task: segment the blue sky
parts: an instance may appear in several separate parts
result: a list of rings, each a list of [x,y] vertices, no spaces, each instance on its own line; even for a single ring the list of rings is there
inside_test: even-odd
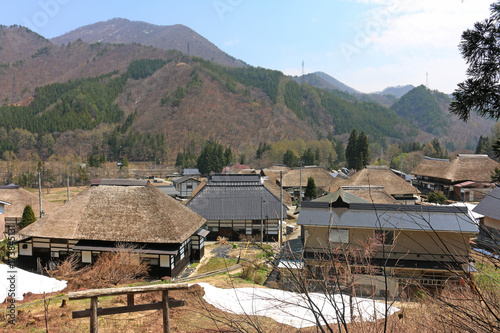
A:
[[[16,24],[26,26],[47,38],[55,37],[84,25],[119,17],[162,25],[183,24],[193,29],[229,54],[246,62],[251,65],[280,70],[289,75],[300,75],[305,61],[305,73],[323,71],[344,83],[362,92],[378,91],[390,86],[411,84],[416,85],[425,84],[427,75],[430,88],[450,94],[456,88],[456,84],[464,80],[466,65],[457,48],[463,31],[489,16],[489,6],[494,0],[326,0],[310,1],[278,0],[270,1],[248,0],[163,0],[136,1],[126,0],[89,1],[73,0],[1,0],[0,24],[9,25]]]

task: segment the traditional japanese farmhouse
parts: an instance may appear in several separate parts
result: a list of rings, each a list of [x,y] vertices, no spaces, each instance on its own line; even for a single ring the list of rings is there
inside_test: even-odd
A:
[[[436,192],[440,192],[446,195],[450,200],[479,201],[491,190],[491,171],[500,165],[486,155],[472,154],[459,154],[455,159],[440,159],[425,157],[417,167],[412,171],[416,177],[413,183],[423,193]]]
[[[385,294],[384,271],[388,279],[389,294],[397,296],[401,290],[410,285],[439,286],[457,279],[471,269],[469,261],[470,245],[470,237],[478,232],[477,224],[469,218],[466,209],[456,207],[408,205],[396,205],[365,203],[360,199],[340,190],[333,202],[303,202],[297,224],[301,226],[304,245],[304,265],[314,272],[333,262],[356,268],[359,289],[381,295]],[[367,257],[359,261],[348,254],[355,249],[362,249]],[[372,273],[367,275],[359,272]]]
[[[500,249],[500,187],[496,187],[493,191],[488,194],[472,211],[480,214],[484,216],[480,220],[479,234],[476,240],[478,246],[497,253]]]
[[[72,253],[78,253],[83,264],[92,264],[100,253],[120,250],[123,244],[129,244],[134,247],[132,251],[140,254],[143,259],[149,261],[151,277],[159,278],[164,276],[175,277],[183,270],[190,261],[199,261],[204,254],[204,239],[209,232],[201,228],[206,220],[159,190],[146,180],[98,179],[54,213],[43,217],[18,233],[24,237],[19,243],[19,264],[22,269],[37,270],[37,262],[44,266],[51,261],[64,259]]]
[[[374,189],[373,194],[376,190],[380,190],[380,186],[383,186],[383,190],[394,198],[398,202],[402,204],[415,204],[419,199],[420,191],[407,182],[402,178],[393,173],[390,169],[385,166],[367,166],[367,167],[355,173],[346,180],[339,179],[336,183],[337,186],[332,186],[332,190],[338,189],[338,186],[347,186],[345,185],[370,188]]]
[[[280,204],[280,199],[264,186],[262,178],[258,175],[247,175],[232,174],[228,175],[214,175],[209,177],[207,183],[198,189],[186,206],[205,218],[207,222],[207,227],[210,232],[208,240],[216,240],[218,236],[223,236],[231,240],[239,240],[242,235],[253,235],[257,238],[262,238],[267,241],[278,241],[278,236],[280,213],[280,206],[283,211],[282,216],[286,217],[287,206]]]
[[[283,189],[290,193],[297,201],[302,187],[302,198],[307,186],[308,178],[310,177],[314,179],[316,187],[325,191],[328,191],[329,186],[335,178],[327,171],[323,168],[315,166],[308,166],[303,168],[295,169],[291,170],[283,175]],[[279,177],[275,180],[279,183]]]
[[[40,216],[40,201],[38,196],[24,189],[18,185],[11,184],[4,186],[0,186],[0,201],[5,201],[10,203],[10,205],[5,207],[4,219],[0,221],[0,231],[2,236],[7,227],[9,228],[17,233],[19,229],[18,225],[21,220],[24,209],[26,205],[30,205],[38,219]],[[43,213],[48,215],[57,210],[58,206],[46,200],[42,199],[42,207]]]

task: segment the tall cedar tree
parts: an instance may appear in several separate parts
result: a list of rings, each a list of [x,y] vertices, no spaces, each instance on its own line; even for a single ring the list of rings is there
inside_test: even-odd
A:
[[[22,229],[26,227],[36,221],[36,217],[34,212],[31,206],[30,205],[26,205],[23,211],[22,218],[19,224],[19,228]]]
[[[313,177],[309,177],[307,183],[306,189],[305,190],[304,197],[309,200],[315,199],[317,196],[317,190],[314,179]]]
[[[357,152],[358,147],[357,142],[358,138],[356,129],[353,129],[350,134],[345,152],[346,161],[348,170],[349,169],[357,169],[357,165],[356,160],[357,162],[358,150]]]
[[[283,158],[283,164],[291,168],[296,166],[298,161],[298,158],[292,150],[287,150],[284,155]]]
[[[362,130],[357,139],[356,146],[357,144],[357,163],[356,163],[358,167],[357,170],[359,170],[363,168],[370,163],[370,155],[369,148],[368,139],[364,131],[363,132]]]

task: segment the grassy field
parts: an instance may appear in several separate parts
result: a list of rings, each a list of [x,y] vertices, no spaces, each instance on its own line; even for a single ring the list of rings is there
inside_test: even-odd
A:
[[[68,188],[64,187],[63,188],[59,188],[43,189],[42,194],[42,198],[57,205],[62,206],[66,201],[68,197]],[[85,187],[69,187],[69,194],[70,200],[79,193],[85,189]],[[38,195],[38,189],[28,188],[24,188],[28,191]]]

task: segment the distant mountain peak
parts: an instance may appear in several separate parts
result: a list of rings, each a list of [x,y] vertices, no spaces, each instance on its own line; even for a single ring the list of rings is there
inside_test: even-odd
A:
[[[385,88],[383,91],[379,92],[375,92],[374,94],[387,95],[392,95],[398,98],[400,98],[407,93],[415,88],[416,87],[410,84],[411,85],[399,85]]]
[[[109,20],[98,22],[78,28],[58,37],[51,39],[52,42],[60,45],[75,41],[79,39],[89,43],[103,42],[114,44],[126,44],[137,43],[142,45],[151,46],[166,50],[175,49],[192,56],[197,56],[226,66],[241,67],[247,66],[244,62],[233,57],[225,53],[207,39],[188,27],[181,24],[167,25],[157,25],[141,21],[133,21],[123,18],[114,18]]]

